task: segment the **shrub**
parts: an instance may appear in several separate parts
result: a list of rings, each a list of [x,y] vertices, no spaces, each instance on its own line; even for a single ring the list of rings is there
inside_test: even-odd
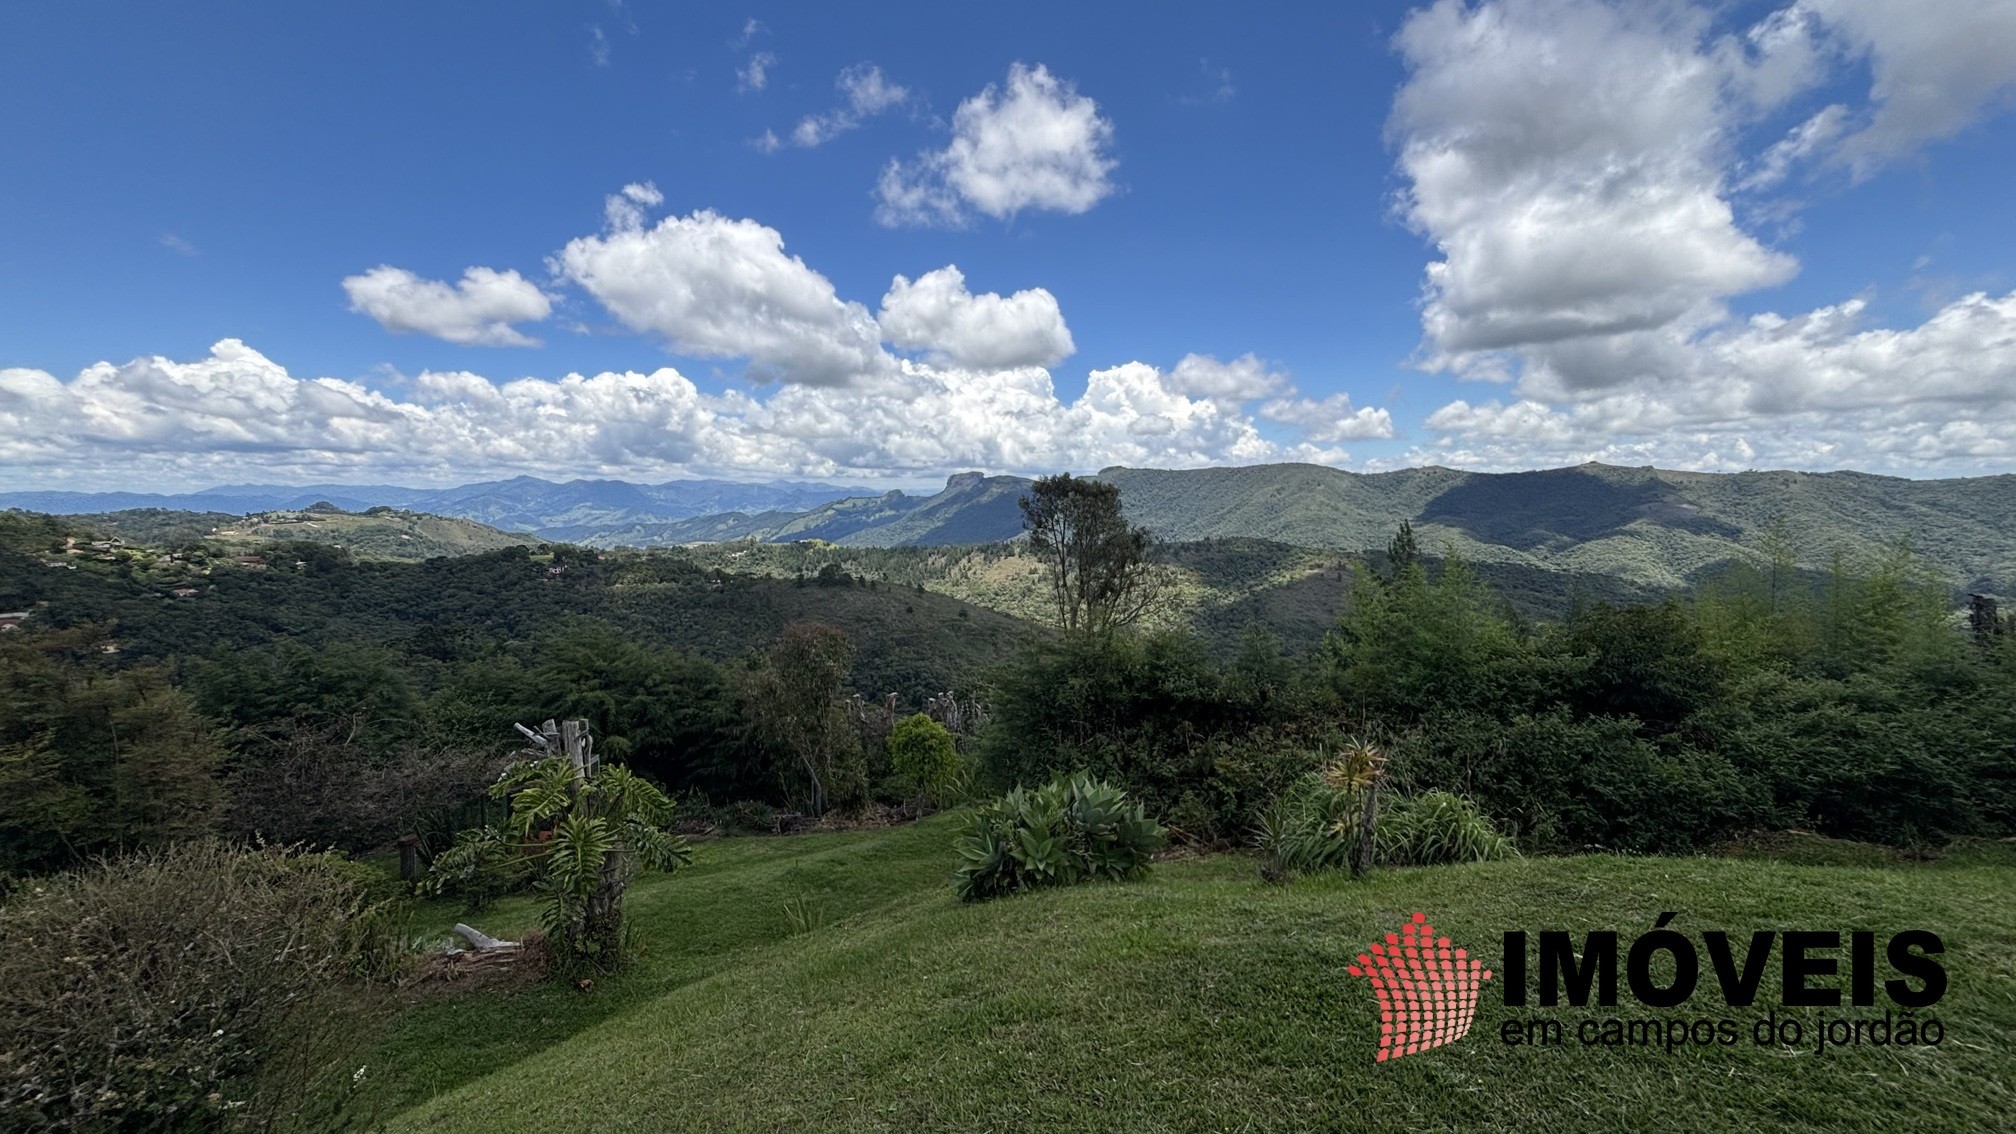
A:
[[[1077,635],[1036,644],[995,673],[988,718],[977,749],[982,777],[998,787],[1036,782],[1078,770],[1124,786],[1153,815],[1179,821],[1194,838],[1209,839],[1244,830],[1256,808],[1309,764],[1305,761],[1284,776],[1271,754],[1311,747],[1335,729],[1311,713],[1301,690],[1280,685],[1282,678],[1267,671],[1268,659],[1243,656],[1226,669],[1214,661],[1201,640],[1179,633],[1120,633],[1108,636]],[[1234,775],[1221,781],[1219,761],[1229,761]]]
[[[749,831],[770,832],[777,829],[777,810],[769,804],[758,800],[742,800],[729,805],[726,812],[729,823],[736,829]]]
[[[1056,780],[1031,792],[1018,788],[978,809],[955,846],[962,860],[954,876],[960,899],[976,902],[1034,888],[1075,884],[1096,879],[1132,879],[1144,873],[1150,855],[1164,843],[1163,831],[1120,789],[1081,774]]]
[[[1379,860],[1386,865],[1430,865],[1443,863],[1480,862],[1517,856],[1512,840],[1498,831],[1492,821],[1470,800],[1439,789],[1396,799],[1384,809],[1376,829]]]
[[[1361,802],[1355,793],[1331,788],[1314,774],[1297,783],[1277,801],[1258,815],[1254,843],[1267,859],[1262,872],[1271,879],[1281,879],[1293,872],[1308,872],[1347,867],[1356,841]]]
[[[1259,817],[1254,843],[1269,859],[1263,872],[1272,877],[1349,867],[1361,836],[1365,801],[1363,785],[1337,775],[1312,774],[1299,781]],[[1496,860],[1517,855],[1513,844],[1471,800],[1438,789],[1412,796],[1382,795],[1374,833],[1376,861],[1383,865],[1425,865]]]
[[[333,1067],[359,1029],[348,1026],[361,1003],[353,988],[363,977],[386,975],[398,953],[386,908],[369,902],[354,866],[328,856],[197,843],[98,864],[22,886],[0,911],[0,1126],[12,1129],[186,1129],[222,1125],[228,1117],[255,1127],[297,1112],[332,1079],[349,1088],[348,1066]]]
[[[1646,735],[1635,718],[1576,718],[1563,706],[1544,712],[1500,721],[1469,712],[1438,716],[1396,745],[1395,760],[1404,783],[1455,790],[1478,799],[1492,814],[1514,819],[1523,844],[1530,848],[1605,849],[1639,853],[1687,853],[1764,823],[1769,803],[1755,777],[1746,777],[1725,753]]]
[[[917,713],[897,723],[890,733],[888,745],[893,772],[914,786],[919,799],[943,795],[955,786],[964,768],[950,732],[940,723],[925,713]]]
[[[289,844],[336,847],[353,852],[366,852],[419,829],[425,817],[448,814],[482,797],[506,761],[500,755],[475,749],[426,746],[404,741],[385,753],[374,752],[356,739],[361,731],[350,722],[301,720],[246,733],[246,762],[228,781],[230,800],[225,818],[229,832]]]
[[[1349,866],[1355,876],[1367,872],[1375,862],[1378,790],[1386,779],[1386,756],[1378,747],[1356,738],[1343,745],[1336,758],[1296,784],[1280,803],[1261,814],[1259,828],[1260,844],[1271,856],[1270,879],[1290,871]]]

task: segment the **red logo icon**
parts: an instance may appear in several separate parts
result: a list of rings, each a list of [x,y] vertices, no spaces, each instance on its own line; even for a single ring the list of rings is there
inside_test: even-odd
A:
[[[1448,937],[1437,938],[1424,913],[1416,912],[1400,934],[1387,933],[1384,943],[1375,943],[1346,970],[1354,977],[1366,976],[1377,997],[1380,1013],[1380,1039],[1375,1061],[1395,1059],[1454,1042],[1467,1034],[1473,1021],[1481,983],[1493,977],[1480,961],[1470,959],[1465,948],[1452,948]]]

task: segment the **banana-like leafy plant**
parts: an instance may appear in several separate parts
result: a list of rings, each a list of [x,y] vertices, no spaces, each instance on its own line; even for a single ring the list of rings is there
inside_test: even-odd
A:
[[[628,886],[640,869],[674,870],[690,860],[691,850],[685,839],[667,830],[676,805],[664,792],[620,765],[602,765],[589,774],[561,754],[513,765],[490,789],[491,796],[508,801],[508,818],[504,825],[468,830],[437,860],[425,886],[437,893],[494,872],[528,874],[547,902],[541,916],[550,950],[563,969],[584,968],[606,973],[620,964],[626,939],[622,903]]]
[[[1144,874],[1150,855],[1164,844],[1164,831],[1118,788],[1081,774],[1059,779],[1032,791],[1018,788],[976,810],[955,847],[962,861],[955,872],[955,885],[961,900],[980,901],[1032,888],[1066,885],[1097,879],[1130,879]]]

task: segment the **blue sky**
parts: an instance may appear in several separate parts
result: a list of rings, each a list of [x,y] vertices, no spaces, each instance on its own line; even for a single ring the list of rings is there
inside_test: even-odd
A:
[[[1562,0],[1280,7],[887,4],[864,8],[581,3],[13,6],[0,19],[0,317],[0,478],[7,486],[192,487],[228,480],[453,482],[502,475],[810,477],[919,486],[964,468],[1014,472],[1305,459],[1370,470],[1425,463],[1513,469],[1598,460],[1696,468],[1805,467],[1948,475],[2016,469],[2016,226],[2004,201],[2016,154],[2016,2],[1828,0],[1714,6]],[[892,308],[895,276],[918,285]]]

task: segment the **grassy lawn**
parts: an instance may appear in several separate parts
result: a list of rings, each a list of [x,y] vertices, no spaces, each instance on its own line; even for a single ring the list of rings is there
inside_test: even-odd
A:
[[[373,1090],[396,1130],[497,1132],[577,1130],[1826,1130],[1977,1131],[2008,1128],[2016,1103],[2016,871],[2003,847],[1930,865],[1801,865],[1778,860],[1584,857],[1382,872],[1365,882],[1319,877],[1276,888],[1259,882],[1250,860],[1231,856],[1164,863],[1140,884],[1088,886],[963,907],[950,896],[949,818],[885,831],[706,843],[689,872],[640,884],[630,905],[650,952],[589,995],[558,988],[472,992],[410,1010],[372,1061]],[[1343,966],[1415,909],[1496,967],[1500,932],[1516,928],[1616,929],[1626,945],[1664,910],[1682,911],[1675,928],[1932,929],[1944,935],[1951,990],[1933,1010],[1948,1032],[1940,1047],[1813,1052],[1751,1045],[1747,1009],[1724,1009],[1707,973],[1692,1005],[1659,1013],[1633,1005],[1613,1010],[1624,1017],[1728,1015],[1746,1022],[1742,1044],[1698,1050],[1506,1047],[1498,1023],[1538,1013],[1503,1006],[1496,982],[1487,986],[1474,1032],[1458,1044],[1377,1066],[1372,994]],[[473,921],[495,933],[529,923],[530,906],[507,904]],[[799,902],[824,924],[796,934],[785,903]],[[425,913],[445,927],[457,914],[445,906]]]

